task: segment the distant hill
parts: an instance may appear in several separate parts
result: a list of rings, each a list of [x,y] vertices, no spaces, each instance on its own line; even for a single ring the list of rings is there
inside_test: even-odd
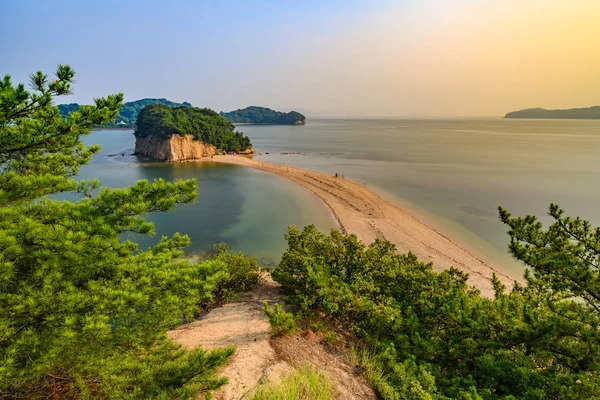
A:
[[[263,107],[252,106],[242,109],[240,109],[226,113],[222,112],[220,114],[228,121],[232,123],[245,123],[264,124],[287,125],[301,125],[306,123],[306,119],[305,116],[295,111],[292,111],[287,113],[275,111],[271,109]]]
[[[592,106],[594,107],[555,110],[548,110],[541,108],[536,108],[526,109],[518,111],[510,112],[505,115],[505,118],[530,118],[553,119],[600,119],[600,106]]]
[[[145,106],[153,104],[160,104],[172,107],[177,106],[186,106],[191,107],[191,104],[187,102],[179,103],[173,102],[163,98],[160,99],[148,98],[138,100],[124,103],[117,117],[109,123],[102,125],[105,128],[134,128],[139,113]],[[59,110],[64,117],[71,112],[79,110],[79,104],[75,103],[63,104],[58,105]]]

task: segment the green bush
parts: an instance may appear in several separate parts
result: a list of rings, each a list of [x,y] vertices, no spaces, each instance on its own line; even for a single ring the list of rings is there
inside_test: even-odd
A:
[[[227,273],[227,277],[217,285],[215,293],[218,298],[226,300],[230,300],[236,297],[239,293],[251,290],[257,285],[260,280],[260,268],[255,258],[246,256],[241,252],[232,252],[225,243],[220,244],[213,246],[213,251],[205,256],[207,260],[211,259],[221,261],[224,265],[225,269]]]
[[[122,233],[151,234],[154,226],[142,217],[149,212],[169,211],[178,205],[194,201],[197,183],[193,180],[173,182],[142,180],[125,189],[102,188],[97,180],[75,181],[78,169],[100,150],[98,146],[86,147],[80,139],[95,125],[102,125],[116,116],[123,100],[122,94],[95,99],[95,106],[82,106],[64,118],[52,104],[54,97],[69,94],[74,72],[67,66],[58,66],[55,80],[39,72],[31,76],[31,93],[22,84],[13,86],[9,76],[0,81],[0,398],[108,398],[137,399],[141,398],[186,399],[215,389],[227,380],[215,374],[233,352],[232,348],[209,351],[200,349],[184,350],[167,339],[166,331],[199,314],[205,304],[213,302],[217,296],[241,290],[255,281],[254,264],[239,255],[226,255],[194,264],[180,258],[190,238],[177,234],[144,251],[139,251],[136,243],[122,240]],[[51,200],[47,195],[70,192],[77,202]]]
[[[516,285],[508,294],[494,276],[496,299],[481,298],[479,291],[467,286],[467,275],[455,269],[434,273],[431,264],[422,263],[412,254],[397,254],[392,243],[378,240],[367,246],[359,242],[355,236],[332,231],[330,235],[321,234],[313,225],[300,232],[294,227],[289,228],[287,236],[288,246],[279,266],[272,273],[274,279],[282,284],[286,302],[306,318],[317,315],[351,331],[372,348],[378,369],[376,390],[385,399],[414,398],[505,399],[512,398],[543,399],[548,398],[575,399],[600,397],[600,380],[597,372],[600,359],[599,314],[593,303],[597,272],[585,275],[591,266],[576,260],[597,260],[599,252],[595,235],[600,234],[581,222],[559,221],[544,234],[533,219],[511,219],[505,214],[504,219],[511,227],[513,253],[534,268],[534,274],[527,273],[528,286]],[[579,275],[572,274],[570,281],[546,278],[543,274],[551,273],[571,254],[572,268],[579,267]],[[583,228],[579,244],[560,238],[561,223],[571,233]],[[591,302],[572,300],[574,292],[589,297]],[[534,244],[519,244],[527,240]]]
[[[298,330],[295,319],[294,315],[290,313],[286,313],[281,306],[276,302],[272,308],[270,308],[267,302],[264,302],[264,312],[268,317],[273,331],[276,335],[288,333],[292,333]]]

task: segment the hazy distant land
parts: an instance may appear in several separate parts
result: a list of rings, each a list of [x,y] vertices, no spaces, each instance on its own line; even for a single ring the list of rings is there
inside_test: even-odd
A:
[[[504,118],[528,118],[551,119],[600,119],[600,106],[592,106],[594,107],[566,109],[550,110],[539,108],[534,108],[521,110],[507,113]]]
[[[223,112],[220,113],[226,120],[232,123],[246,123],[261,124],[284,125],[303,125],[307,122],[305,116],[295,111],[291,111],[287,113],[277,111],[263,107],[251,106],[246,108],[233,111],[227,113]]]
[[[138,116],[141,110],[148,105],[160,104],[171,107],[178,106],[192,106],[189,102],[178,103],[162,98],[146,98],[122,104],[119,113],[115,119],[102,125],[101,128],[134,128]],[[58,105],[59,110],[62,115],[65,116],[71,112],[79,110],[80,105],[76,103],[72,103],[70,104],[62,104]]]
[[[228,112],[221,112],[220,115],[224,117],[229,123],[246,123],[261,124],[284,125],[303,125],[307,122],[304,115],[296,111],[284,112],[277,111],[264,107],[251,106],[246,108]],[[130,129],[135,128],[137,118],[140,112],[145,106],[157,104],[172,107],[177,107],[182,106],[193,107],[189,102],[178,103],[162,98],[145,98],[142,99],[124,103],[115,119],[102,125],[101,128],[126,128]],[[79,103],[59,104],[58,106],[60,113],[65,116],[74,111],[78,111],[80,107]]]

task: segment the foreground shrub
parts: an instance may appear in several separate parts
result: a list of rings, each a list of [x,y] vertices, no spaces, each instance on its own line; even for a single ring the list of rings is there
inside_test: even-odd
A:
[[[312,365],[307,365],[283,377],[279,383],[270,382],[262,383],[254,392],[250,398],[252,400],[332,400],[336,398],[333,386],[327,377]]]
[[[264,301],[264,312],[268,317],[274,334],[276,335],[288,333],[292,333],[298,330],[296,325],[296,321],[294,315],[290,313],[286,313],[281,306],[277,303],[274,304],[273,307],[269,307],[268,303]]]
[[[151,183],[143,180],[126,189],[102,188],[98,181],[75,181],[72,176],[99,150],[98,146],[85,147],[80,138],[89,133],[91,127],[108,121],[116,115],[123,100],[122,94],[96,99],[94,106],[82,106],[64,118],[52,104],[54,97],[69,94],[74,72],[67,66],[59,66],[54,80],[39,72],[31,76],[32,94],[22,85],[13,86],[8,75],[0,83],[0,398],[188,398],[220,387],[226,380],[215,375],[215,371],[226,362],[233,349],[209,351],[180,349],[164,336],[168,330],[198,315],[203,304],[212,302],[222,293],[233,293],[254,281],[252,262],[238,255],[228,255],[196,264],[173,260],[182,256],[189,239],[178,234],[170,238],[163,237],[159,245],[141,252],[135,243],[121,240],[122,233],[153,234],[153,226],[141,217],[146,213],[171,210],[177,205],[193,201],[196,196],[196,182],[192,180],[170,183],[160,180]],[[73,202],[51,200],[44,196],[67,191],[81,200]]]
[[[567,284],[559,279],[549,280],[540,274],[559,270],[557,264],[570,260],[562,251],[580,256],[575,258],[598,261],[598,231],[587,230],[571,250],[571,239],[558,239],[559,224],[569,227],[569,221],[560,221],[545,234],[540,231],[541,227],[531,220],[513,220],[505,213],[502,218],[514,228],[511,232],[513,253],[520,259],[527,259],[535,274],[526,274],[528,286],[516,285],[508,294],[494,276],[495,299],[482,298],[478,291],[467,285],[467,275],[455,269],[434,273],[431,264],[422,263],[412,254],[397,254],[392,243],[378,240],[366,247],[353,235],[346,236],[335,230],[326,236],[311,225],[300,232],[293,226],[287,231],[288,249],[272,275],[283,286],[288,304],[305,317],[318,315],[354,333],[373,349],[373,359],[378,369],[376,390],[385,399],[418,398],[508,399],[512,397],[534,399],[556,398],[567,399],[593,398],[600,396],[598,369],[600,349],[599,313],[593,302],[573,300],[574,295],[583,289],[572,282],[586,278],[595,280],[579,283],[589,288],[597,282],[597,269],[588,263],[589,275],[583,274],[584,268]],[[544,262],[542,271],[535,262]],[[586,293],[592,298],[594,293],[590,288]],[[533,242],[520,244],[523,239]]]
[[[216,260],[223,263],[228,276],[216,287],[216,294],[218,298],[227,300],[235,297],[237,293],[248,291],[254,288],[258,283],[260,279],[260,268],[255,258],[246,256],[241,252],[232,252],[224,242],[213,246],[212,251],[203,255],[204,260]]]

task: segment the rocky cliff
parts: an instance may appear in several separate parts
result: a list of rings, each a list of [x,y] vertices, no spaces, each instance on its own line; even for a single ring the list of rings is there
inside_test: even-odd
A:
[[[135,149],[135,153],[152,158],[153,160],[173,162],[188,160],[199,159],[203,157],[210,157],[220,152],[215,146],[193,139],[192,135],[174,135],[169,138],[165,138],[154,136],[138,137],[136,140]]]

